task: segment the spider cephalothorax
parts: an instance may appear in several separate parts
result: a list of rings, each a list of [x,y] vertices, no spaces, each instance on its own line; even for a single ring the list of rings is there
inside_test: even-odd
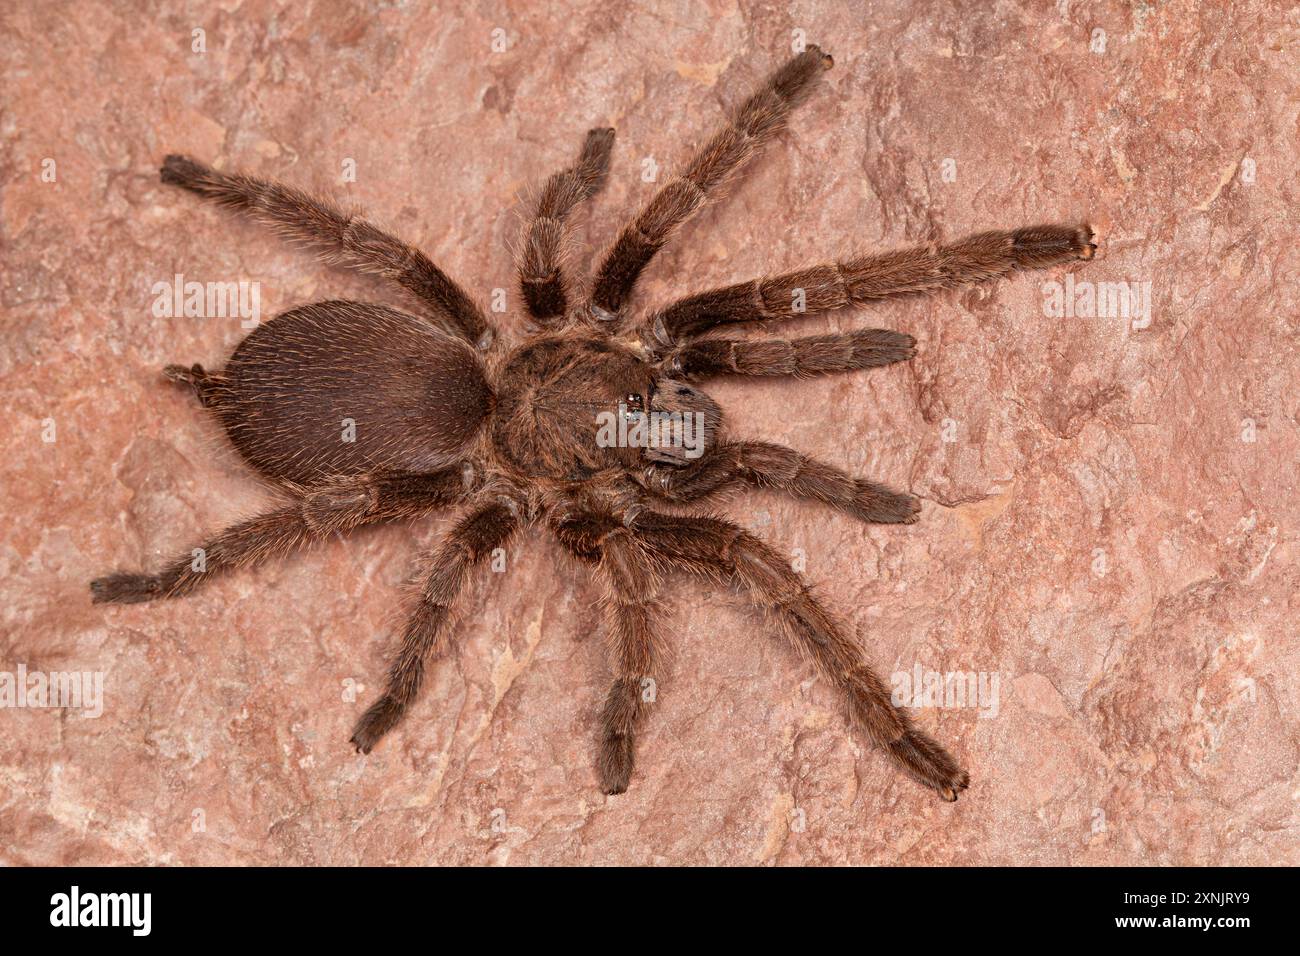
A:
[[[474,300],[418,250],[315,197],[277,184],[220,172],[179,155],[165,158],[161,180],[255,217],[334,262],[393,279],[423,305],[421,316],[374,304],[333,301],[296,308],[257,328],[239,345],[223,371],[168,365],[165,374],[192,387],[251,466],[286,493],[286,505],[227,529],[156,574],[118,573],[91,582],[95,601],[125,603],[184,595],[214,573],[281,555],[333,532],[457,507],[461,514],[428,561],[383,693],[358,721],[351,741],[367,753],[413,703],[431,654],[449,640],[449,619],[469,572],[526,526],[546,528],[580,561],[592,565],[604,588],[613,681],[601,715],[599,777],[606,793],[626,790],[632,772],[634,735],[651,697],[643,689],[657,671],[663,578],[681,572],[739,586],[844,695],[851,723],[913,777],[953,801],[969,780],[954,759],[899,710],[860,650],[777,551],[739,526],[689,508],[739,485],[763,486],[830,505],[865,522],[912,523],[919,514],[919,501],[779,445],[730,438],[720,408],[696,383],[711,377],[809,375],[881,366],[913,358],[915,341],[904,333],[874,329],[782,340],[715,334],[729,325],[792,318],[1088,258],[1095,248],[1087,225],[1049,225],[973,235],[958,242],[853,258],[695,294],[642,314],[627,307],[638,277],[669,237],[773,136],[832,61],[811,46],[773,73],[619,235],[599,264],[587,293],[577,294],[560,263],[571,212],[599,191],[608,170],[614,130],[591,130],[574,165],[548,179],[535,205],[519,260],[521,291],[532,325],[517,324],[512,346],[501,343]]]

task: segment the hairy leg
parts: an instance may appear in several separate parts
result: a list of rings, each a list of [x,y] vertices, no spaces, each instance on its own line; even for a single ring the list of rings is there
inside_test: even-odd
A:
[[[564,316],[568,307],[565,276],[562,267],[567,220],[576,207],[596,194],[604,184],[614,139],[614,129],[604,128],[589,131],[575,164],[551,176],[544,186],[526,231],[518,269],[522,293],[530,314],[542,322]]]
[[[452,608],[470,571],[496,549],[506,544],[519,525],[512,507],[505,503],[494,501],[473,509],[448,533],[434,554],[414,608],[406,623],[397,654],[390,667],[384,692],[365,712],[355,726],[351,739],[358,752],[369,753],[378,740],[398,723],[418,694],[428,657],[445,645]]]
[[[610,515],[577,511],[562,518],[553,527],[560,542],[581,560],[595,564],[606,588],[607,641],[614,678],[601,715],[601,737],[598,770],[603,791],[609,795],[626,791],[634,765],[636,728],[646,712],[646,691],[653,687],[656,653],[659,642],[658,621],[662,613],[658,600],[660,580],[625,524]]]
[[[862,649],[844,633],[786,561],[768,545],[730,522],[698,516],[675,516],[643,511],[635,517],[632,527],[643,549],[663,566],[684,569],[706,577],[732,581],[750,593],[757,604],[776,622],[793,647],[814,662],[818,669],[846,698],[851,725],[887,753],[903,771],[924,785],[937,791],[945,800],[954,801],[969,782],[968,775],[936,741],[913,727],[907,713],[893,706],[886,683],[864,662]]]
[[[993,231],[976,234],[947,245],[927,245],[821,265],[699,293],[675,302],[646,319],[646,328],[663,346],[689,339],[718,326],[732,323],[792,318],[890,298],[925,293],[998,277],[1017,269],[1041,268],[1092,258],[1095,252],[1092,231],[1087,225],[1041,225],[1009,231]]]
[[[380,476],[308,489],[292,504],[231,526],[155,574],[120,572],[93,580],[90,584],[94,603],[135,603],[187,595],[214,575],[289,554],[314,540],[364,524],[415,517],[460,500],[466,493],[464,472],[459,467],[425,475]]]
[[[740,340],[705,338],[680,346],[662,360],[661,367],[669,375],[695,380],[721,375],[768,376],[804,376],[877,367],[912,359],[915,355],[915,339],[907,334],[881,329],[865,330],[793,339]]]
[[[781,491],[796,498],[820,501],[863,521],[874,523],[915,523],[921,506],[913,496],[893,491],[883,485],[854,477],[833,466],[781,445],[772,443],[741,441],[721,444],[690,466],[650,465],[644,473],[644,486],[648,492],[668,501],[687,503],[704,499],[738,482]]]
[[[784,126],[792,109],[807,96],[822,73],[832,65],[831,58],[813,45],[770,75],[761,89],[751,96],[730,119],[729,125],[714,135],[691,159],[683,175],[669,182],[640,212],[635,220],[622,231],[598,268],[592,295],[592,308],[600,319],[618,318],[643,269],[667,242],[675,230],[700,210],[711,194],[721,186]]]
[[[286,239],[306,245],[326,261],[390,279],[433,308],[448,321],[454,332],[483,349],[492,342],[491,330],[481,310],[459,286],[420,251],[385,232],[356,214],[345,213],[325,200],[294,188],[238,174],[222,173],[185,156],[168,155],[161,169],[161,180],[228,207],[241,210],[274,229]]]

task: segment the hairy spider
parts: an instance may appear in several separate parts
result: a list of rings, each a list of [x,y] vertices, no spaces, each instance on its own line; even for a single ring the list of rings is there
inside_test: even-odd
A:
[[[493,348],[493,329],[473,299],[425,255],[360,218],[293,188],[212,169],[180,155],[166,157],[160,179],[258,219],[329,260],[394,280],[424,306],[422,317],[377,304],[333,300],[293,309],[256,328],[238,345],[223,371],[168,365],[164,375],[191,387],[250,465],[291,498],[284,506],[227,528],[202,544],[202,563],[187,554],[157,573],[116,573],[91,582],[95,602],[131,603],[188,594],[216,572],[252,565],[338,531],[460,507],[460,515],[430,559],[382,694],[361,716],[350,739],[364,753],[400,721],[418,694],[428,659],[448,644],[450,616],[470,572],[525,527],[544,526],[602,581],[612,682],[600,717],[599,778],[605,793],[623,793],[633,770],[634,738],[647,706],[644,682],[656,675],[665,577],[678,571],[739,586],[846,697],[850,722],[916,780],[955,801],[969,776],[939,744],[912,725],[851,638],[776,550],[732,522],[684,509],[738,485],[774,488],[798,498],[818,500],[865,522],[910,524],[919,515],[919,501],[779,445],[727,437],[720,407],[693,383],[716,375],[794,376],[879,367],[914,357],[913,337],[879,328],[785,340],[747,340],[707,334],[727,326],[818,313],[1092,257],[1095,247],[1087,225],[1045,225],[973,235],[954,243],[851,258],[690,295],[643,315],[627,308],[637,279],[671,235],[776,134],[833,60],[812,46],[776,70],[620,233],[603,257],[587,292],[578,292],[562,267],[569,216],[603,186],[613,144],[613,129],[590,130],[575,163],[547,180],[533,209],[518,264],[520,286],[533,326],[507,352]],[[610,441],[603,429],[617,417],[638,440]],[[646,430],[652,419],[692,427]],[[339,440],[344,419],[355,422],[351,441]]]

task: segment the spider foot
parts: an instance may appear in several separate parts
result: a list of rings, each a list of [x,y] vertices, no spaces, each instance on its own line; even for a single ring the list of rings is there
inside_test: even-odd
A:
[[[1077,260],[1089,260],[1094,257],[1096,250],[1093,231],[1087,224],[1077,225],[1065,225],[1056,224],[1036,226],[1020,229],[1011,234],[1016,264],[1023,268],[1041,268]]]
[[[359,754],[369,754],[375,745],[401,718],[404,709],[395,701],[386,695],[375,701],[360,718],[355,726],[350,742]]]
[[[914,346],[906,347],[890,347],[876,349],[871,357],[875,365],[884,366],[915,359],[917,352]]]
[[[1094,240],[1094,233],[1089,225],[1085,224],[1077,228],[1075,238],[1078,258],[1087,261],[1095,257],[1097,246]]]
[[[946,802],[955,802],[962,791],[969,787],[969,775],[943,747],[923,732],[913,729],[887,746],[893,757],[907,772],[924,785],[936,790]]]
[[[894,492],[879,485],[865,481],[858,481],[854,498],[848,510],[861,520],[873,523],[900,524],[913,524],[918,520],[921,507],[920,499],[908,494]]]
[[[607,155],[612,148],[616,132],[613,127],[599,127],[590,129],[587,134],[587,139],[583,147],[595,153]]]
[[[889,329],[867,329],[858,334],[863,343],[875,348],[913,349],[917,343],[915,337],[907,333]]]
[[[92,580],[89,585],[92,593],[92,603],[98,604],[105,603],[127,604],[147,602],[163,596],[161,584],[157,576],[137,573],[118,572]]]
[[[188,157],[178,154],[171,154],[166,156],[160,170],[160,179],[162,183],[186,188],[193,189],[196,183],[206,178],[209,171],[207,167]]]
[[[604,739],[600,756],[599,771],[602,791],[609,796],[624,793],[628,788],[634,763],[632,737],[623,735],[611,735]]]
[[[884,329],[869,329],[857,335],[855,344],[859,351],[858,357],[861,362],[861,367],[880,367],[903,361],[909,361],[916,356],[916,339],[910,334]]]

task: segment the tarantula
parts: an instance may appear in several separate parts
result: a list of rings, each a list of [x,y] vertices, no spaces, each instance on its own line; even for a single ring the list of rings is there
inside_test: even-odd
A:
[[[216,416],[246,462],[291,498],[286,505],[230,527],[157,573],[115,573],[91,582],[94,602],[130,603],[187,595],[215,572],[251,565],[336,532],[459,506],[461,514],[428,561],[383,692],[358,720],[350,741],[365,754],[399,722],[417,696],[429,659],[448,644],[452,610],[470,572],[525,527],[544,526],[602,581],[612,682],[601,713],[598,774],[605,793],[623,793],[633,771],[635,736],[648,704],[660,646],[664,578],[677,571],[741,587],[846,698],[850,722],[914,778],[952,802],[968,784],[968,775],[938,743],[912,725],[852,639],[775,549],[732,522],[684,509],[743,484],[825,503],[865,522],[909,524],[918,518],[918,500],[776,444],[729,438],[720,407],[694,383],[715,376],[797,376],[879,367],[913,358],[915,339],[895,331],[872,329],[783,340],[731,338],[710,332],[732,326],[820,313],[1092,257],[1095,248],[1088,225],[1040,225],[841,261],[701,292],[640,315],[628,306],[638,278],[669,238],[781,129],[833,60],[814,45],[779,67],[615,238],[585,292],[574,286],[564,262],[570,215],[601,189],[609,164],[615,131],[591,129],[573,165],[549,177],[535,203],[518,260],[518,282],[532,325],[504,355],[493,347],[494,331],[474,299],[425,255],[364,220],[294,188],[218,171],[178,154],[165,157],[160,180],[248,214],[333,262],[394,280],[421,305],[420,316],[378,304],[334,300],[292,309],[257,327],[239,344],[223,370],[167,365],[164,375],[188,387]],[[616,418],[630,428],[673,417],[698,424],[693,444],[686,429],[650,430],[659,441],[602,441],[602,428]]]

